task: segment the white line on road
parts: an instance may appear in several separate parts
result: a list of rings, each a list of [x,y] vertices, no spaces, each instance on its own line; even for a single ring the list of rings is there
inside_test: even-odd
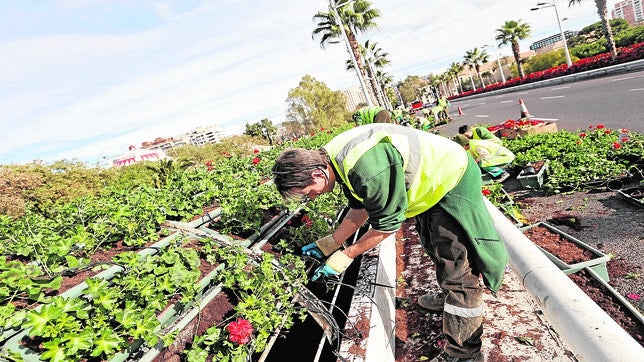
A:
[[[489,115],[476,115],[473,117],[478,118],[489,118]]]
[[[488,103],[485,102],[481,102],[481,103],[476,104],[478,105],[484,105]]]
[[[570,88],[570,86],[563,86],[561,87],[553,88],[550,90],[558,90]]]
[[[625,77],[611,80],[612,82],[626,80],[640,77],[638,76],[632,76],[628,77]]]
[[[536,117],[531,117],[538,120],[549,121],[558,121],[559,119],[554,118],[550,118]]]
[[[562,98],[566,96],[550,96],[548,97],[542,97],[539,99],[549,99]]]
[[[644,88],[637,88],[633,89],[628,90],[630,91],[640,91],[644,90]]]
[[[510,100],[506,100],[504,101],[499,102],[501,103],[514,103],[514,101]]]

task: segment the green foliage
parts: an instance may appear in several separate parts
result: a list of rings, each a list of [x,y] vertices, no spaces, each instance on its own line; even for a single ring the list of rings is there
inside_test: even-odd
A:
[[[407,76],[403,81],[398,84],[398,89],[403,100],[404,104],[408,104],[418,99],[420,99],[421,95],[421,89],[425,87],[429,83],[418,76]]]
[[[277,133],[277,129],[272,123],[272,122],[265,118],[259,122],[251,124],[247,123],[245,127],[246,127],[244,134],[254,137],[264,138],[271,146]]]
[[[563,130],[553,133],[544,133],[530,134],[514,140],[508,140],[507,147],[517,155],[513,162],[515,166],[521,167],[530,162],[541,160],[549,160],[548,178],[544,185],[549,192],[559,192],[600,186],[605,184],[608,179],[619,177],[631,171],[638,161],[644,158],[644,136],[624,129],[620,130],[607,129],[602,125],[595,125],[585,131],[574,133]]]
[[[325,83],[321,82],[309,75],[304,75],[297,87],[289,90],[287,100],[288,106],[286,118],[290,121],[296,121],[302,125],[307,132],[322,128],[331,128],[339,126],[347,122],[346,98],[341,91],[333,91],[327,87]]]
[[[566,64],[567,60],[566,59],[565,51],[563,48],[557,50],[534,56],[526,60],[524,64],[525,69],[527,73],[531,73],[548,69],[559,66],[559,65]],[[580,58],[571,55],[571,60],[574,62]]]

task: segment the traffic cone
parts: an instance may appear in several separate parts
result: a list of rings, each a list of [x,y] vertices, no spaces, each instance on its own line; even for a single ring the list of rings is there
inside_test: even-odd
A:
[[[462,110],[460,104],[458,107],[457,105],[458,112],[458,116],[462,116],[464,114]]]
[[[519,100],[519,104],[521,107],[521,114],[520,118],[522,119],[527,118],[533,118],[533,117],[528,111],[523,99],[520,98]]]

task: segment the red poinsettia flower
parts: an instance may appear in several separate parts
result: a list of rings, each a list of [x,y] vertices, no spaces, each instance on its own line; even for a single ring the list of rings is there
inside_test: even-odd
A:
[[[320,131],[324,131],[326,129],[324,128],[320,128]]]
[[[253,152],[255,154],[257,154],[261,152],[257,149],[254,149]]]
[[[610,134],[613,132],[609,129],[607,129],[603,132],[606,134]]]
[[[621,144],[617,142],[614,142],[613,145],[614,148],[617,149],[621,148]]]
[[[606,127],[602,124],[599,124],[595,127],[598,129],[602,129]]]
[[[593,129],[594,127],[594,125],[589,125],[589,129]]]
[[[252,163],[253,165],[257,165],[261,160],[259,157],[255,157],[254,159],[253,157]]]
[[[579,137],[583,138],[587,136],[586,135],[585,133],[581,133],[580,132]]]
[[[487,189],[482,189],[482,191],[483,195],[487,196],[491,194],[491,190]]]
[[[235,321],[228,324],[226,328],[230,335],[229,338],[230,341],[241,345],[245,344],[249,342],[253,332],[253,328],[251,324],[248,320],[239,318]]]
[[[630,140],[628,137],[622,137],[621,140],[622,143],[627,142]]]
[[[620,132],[623,133],[628,133],[629,132],[628,129],[624,128],[620,129]]]

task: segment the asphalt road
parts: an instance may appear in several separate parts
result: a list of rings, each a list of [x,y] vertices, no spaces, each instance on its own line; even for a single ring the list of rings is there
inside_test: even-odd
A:
[[[609,76],[538,88],[516,91],[512,91],[502,94],[466,99],[451,100],[450,115],[454,122],[440,128],[442,135],[451,136],[457,133],[458,126],[465,124],[482,124],[491,125],[500,123],[509,119],[518,119],[521,115],[520,99],[522,99],[530,115],[537,119],[556,121],[558,128],[573,131],[588,129],[589,125],[603,124],[610,129],[626,128],[644,134],[644,71]],[[458,116],[458,105],[461,109],[464,115]]]

